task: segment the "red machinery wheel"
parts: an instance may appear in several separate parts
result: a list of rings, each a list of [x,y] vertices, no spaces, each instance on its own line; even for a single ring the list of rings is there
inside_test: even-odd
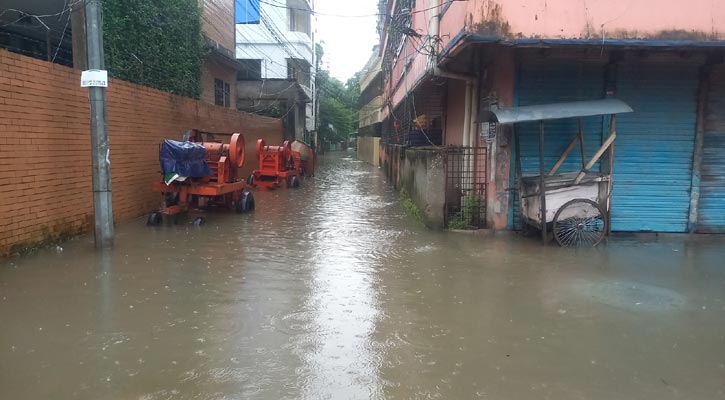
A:
[[[262,152],[265,146],[266,145],[264,140],[262,139],[258,139],[256,146],[256,150],[258,155]]]
[[[230,157],[233,164],[240,168],[243,166],[245,158],[245,149],[244,136],[238,133],[232,135],[230,142]]]

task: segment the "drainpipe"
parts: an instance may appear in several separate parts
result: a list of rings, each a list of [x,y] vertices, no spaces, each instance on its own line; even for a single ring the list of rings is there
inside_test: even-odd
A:
[[[472,142],[471,139],[472,136],[471,131],[477,117],[478,101],[477,97],[478,80],[475,76],[453,73],[445,71],[436,66],[431,71],[433,76],[465,81],[466,83],[465,101],[464,112],[463,137],[463,146],[470,146]]]
[[[466,81],[466,85],[463,132],[463,146],[471,146],[471,128],[475,123],[475,119],[477,114],[478,100],[474,94],[474,87],[478,88],[478,79],[474,76],[454,73],[442,70],[437,64],[436,51],[432,51],[429,60],[429,72],[432,76],[445,78]],[[438,37],[440,32],[440,0],[431,0],[430,4],[433,16],[429,22],[429,35],[432,37]]]
[[[463,135],[462,145],[467,147],[470,140],[471,116],[472,107],[473,89],[473,83],[470,81],[466,81],[465,98],[464,112]]]
[[[469,126],[469,138],[468,147],[475,147],[478,133],[478,125],[477,121],[478,117],[479,101],[480,94],[479,93],[479,80],[477,79],[471,82],[471,106]]]

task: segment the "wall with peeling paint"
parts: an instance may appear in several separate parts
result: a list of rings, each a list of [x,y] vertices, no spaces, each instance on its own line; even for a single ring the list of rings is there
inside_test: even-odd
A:
[[[687,1],[673,0],[535,0],[470,0],[464,3],[466,9],[464,19],[467,31],[509,38],[579,38],[588,39],[597,38],[708,41],[713,40],[725,40],[725,8],[720,0],[691,0]]]

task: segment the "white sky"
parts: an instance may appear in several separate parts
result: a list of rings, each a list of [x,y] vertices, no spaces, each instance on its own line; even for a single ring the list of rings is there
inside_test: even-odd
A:
[[[373,16],[362,18],[336,17],[319,14],[332,14],[349,16],[372,15],[377,13],[377,0],[315,0],[315,9],[317,13],[317,33],[316,40],[321,43],[324,49],[323,66],[330,71],[331,75],[344,82],[358,71],[362,69],[372,53],[372,47],[379,42],[376,30],[377,17]]]

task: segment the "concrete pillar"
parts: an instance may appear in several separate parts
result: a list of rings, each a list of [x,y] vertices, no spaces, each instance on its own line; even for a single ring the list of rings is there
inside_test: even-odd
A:
[[[491,151],[489,155],[492,180],[489,180],[487,198],[487,214],[489,226],[497,230],[507,230],[511,191],[508,191],[511,171],[512,146],[513,142],[512,127],[498,126],[496,138],[490,147]],[[490,71],[493,89],[500,108],[514,107],[515,94],[515,75],[516,67],[514,49],[498,49],[494,63]]]

